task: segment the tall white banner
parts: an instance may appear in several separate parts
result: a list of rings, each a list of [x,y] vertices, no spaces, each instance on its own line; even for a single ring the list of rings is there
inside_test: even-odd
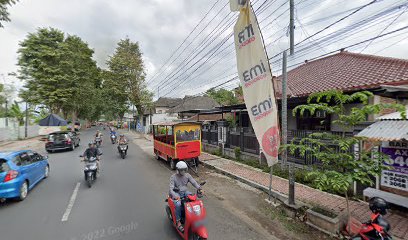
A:
[[[258,140],[267,159],[268,165],[271,166],[278,162],[278,154],[280,139],[278,121],[278,109],[277,109],[269,62],[265,52],[258,24],[253,10],[249,4],[249,0],[245,1],[241,0],[230,0],[231,11],[234,11],[233,6],[240,11],[236,25],[234,27],[234,34],[237,62],[238,74],[242,85],[245,102],[251,122]]]

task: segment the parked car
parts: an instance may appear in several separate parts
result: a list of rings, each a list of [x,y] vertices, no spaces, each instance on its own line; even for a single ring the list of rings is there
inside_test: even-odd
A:
[[[22,150],[24,151],[6,152],[0,152],[0,199],[16,198],[21,201],[26,198],[29,190],[30,190],[41,180],[48,177],[50,169],[49,167],[48,158],[30,150]]]
[[[67,149],[70,150],[74,150],[80,143],[79,133],[75,132],[63,131],[57,131],[59,132],[54,132],[49,134],[47,138],[47,140],[45,144],[45,148],[47,152],[53,152],[57,150],[63,150]]]

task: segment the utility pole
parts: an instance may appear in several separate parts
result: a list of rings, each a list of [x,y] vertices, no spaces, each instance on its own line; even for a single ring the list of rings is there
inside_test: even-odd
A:
[[[282,81],[282,140],[284,145],[288,144],[287,143],[287,85],[287,54],[285,50],[283,54]],[[295,205],[295,182],[293,168],[293,164],[287,164],[287,151],[282,152],[282,159],[284,163],[289,169],[289,177],[288,202],[291,205]],[[294,56],[294,0],[290,0],[290,56]]]
[[[28,104],[26,100],[26,109],[25,114],[26,112],[25,116],[26,114],[25,125],[25,138],[29,137],[28,136],[28,120],[29,122],[28,115]]]
[[[136,131],[136,127],[135,116],[135,106],[133,103],[133,112],[132,110],[133,114],[132,112],[133,117],[132,115],[133,121],[133,125],[134,131]]]
[[[290,25],[289,23],[290,31],[290,55],[292,56],[294,53],[294,0],[290,0]]]
[[[159,85],[157,88],[157,92],[158,98],[160,98],[159,91],[159,87],[160,89]]]

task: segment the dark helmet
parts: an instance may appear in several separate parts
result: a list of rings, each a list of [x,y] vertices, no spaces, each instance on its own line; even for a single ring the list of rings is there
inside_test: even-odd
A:
[[[378,197],[373,197],[375,198],[370,199],[369,203],[369,207],[372,212],[375,213],[381,213],[379,214],[384,215],[388,212],[385,210],[389,207],[388,206],[387,202],[383,199]]]

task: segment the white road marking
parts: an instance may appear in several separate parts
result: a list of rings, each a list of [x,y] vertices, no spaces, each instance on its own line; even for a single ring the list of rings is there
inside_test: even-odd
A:
[[[71,211],[75,202],[80,185],[80,183],[79,181],[76,185],[76,186],[71,197],[65,212],[61,220],[62,222],[67,221]]]

